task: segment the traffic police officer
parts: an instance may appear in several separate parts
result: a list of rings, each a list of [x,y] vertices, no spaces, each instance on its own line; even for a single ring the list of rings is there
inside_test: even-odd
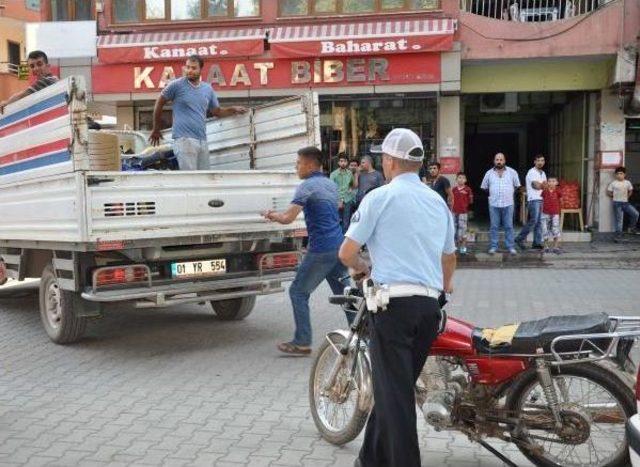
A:
[[[451,292],[451,282],[456,263],[453,219],[445,202],[435,191],[421,183],[417,173],[421,166],[424,153],[421,141],[415,133],[407,129],[394,129],[385,138],[381,147],[384,175],[391,182],[367,194],[354,215],[339,253],[341,261],[351,269],[352,275],[370,275],[374,282],[384,289],[389,298],[388,306],[372,315],[370,350],[375,405],[369,418],[362,447],[355,465],[405,467],[420,466],[420,457],[417,434],[414,387],[430,348],[436,337],[441,315],[438,298],[442,291]],[[368,247],[372,265],[371,271],[358,253],[365,243]]]

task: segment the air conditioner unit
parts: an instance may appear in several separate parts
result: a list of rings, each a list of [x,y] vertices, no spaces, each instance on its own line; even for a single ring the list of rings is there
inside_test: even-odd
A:
[[[507,113],[516,112],[519,110],[518,103],[518,94],[514,92],[509,93],[499,93],[483,94],[480,99],[480,111],[483,113]]]

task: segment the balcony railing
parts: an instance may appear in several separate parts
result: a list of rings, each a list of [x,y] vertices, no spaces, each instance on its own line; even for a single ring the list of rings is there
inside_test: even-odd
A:
[[[12,74],[18,76],[20,70],[19,65],[12,63],[4,62],[0,62],[0,73],[8,74]]]
[[[461,9],[466,12],[500,20],[519,22],[547,22],[570,18],[592,12],[613,0],[461,0]]]

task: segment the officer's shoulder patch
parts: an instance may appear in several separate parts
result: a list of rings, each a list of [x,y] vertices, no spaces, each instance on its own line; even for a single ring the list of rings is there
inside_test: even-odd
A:
[[[359,222],[360,218],[360,212],[358,211],[356,211],[353,215],[351,219],[351,223],[355,223]]]

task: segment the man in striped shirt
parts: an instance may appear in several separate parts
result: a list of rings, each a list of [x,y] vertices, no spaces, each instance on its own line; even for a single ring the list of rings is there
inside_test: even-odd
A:
[[[0,114],[4,112],[4,107],[7,105],[45,88],[57,82],[58,78],[51,73],[47,55],[43,51],[37,50],[29,53],[27,61],[27,64],[32,74],[36,79],[34,83],[26,89],[9,97],[7,100],[0,102]]]

